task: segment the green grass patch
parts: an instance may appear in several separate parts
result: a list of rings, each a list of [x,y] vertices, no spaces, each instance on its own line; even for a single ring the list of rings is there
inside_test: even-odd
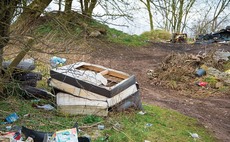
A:
[[[138,111],[134,111],[116,112],[110,113],[108,117],[100,117],[91,115],[85,116],[67,116],[59,115],[59,112],[57,110],[51,111],[47,111],[33,107],[35,103],[36,104],[41,104],[52,103],[51,101],[45,100],[41,100],[41,102],[34,102],[30,100],[23,100],[17,97],[12,96],[0,102],[1,117],[4,118],[11,113],[16,112],[20,117],[17,121],[12,124],[13,125],[25,126],[32,129],[41,131],[52,132],[65,129],[72,128],[77,121],[81,130],[79,135],[89,135],[92,139],[93,142],[101,142],[106,141],[106,139],[110,142],[142,142],[145,140],[163,142],[171,141],[188,142],[193,142],[194,140],[189,134],[189,132],[196,133],[201,137],[197,141],[207,142],[211,142],[216,140],[206,131],[206,129],[202,126],[194,119],[183,115],[175,111],[164,109],[155,106],[147,105],[143,105],[146,112],[144,115],[138,114]],[[97,124],[102,124],[106,127],[104,130],[98,130]],[[27,114],[31,114],[28,118],[23,116]],[[1,125],[0,128],[5,128],[6,125]]]
[[[112,42],[125,45],[128,46],[135,46],[133,47],[143,46],[147,44],[147,38],[142,36],[134,35],[130,35],[125,33],[121,31],[119,31],[115,29],[108,29],[107,34],[108,32],[108,39],[111,43]]]
[[[209,85],[214,88],[216,85],[216,83],[219,81],[213,76],[207,76],[207,77],[203,79],[205,80],[203,81],[208,82]]]

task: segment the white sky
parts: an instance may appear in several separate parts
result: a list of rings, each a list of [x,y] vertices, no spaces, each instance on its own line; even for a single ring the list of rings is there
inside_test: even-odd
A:
[[[137,4],[142,7],[141,9],[137,10],[133,10],[128,13],[134,14],[133,15],[133,21],[128,21],[123,18],[121,18],[114,20],[110,20],[111,23],[113,23],[121,25],[127,25],[125,26],[117,26],[110,24],[109,27],[117,29],[130,34],[136,34],[138,35],[146,31],[149,31],[150,29],[149,23],[147,10],[144,8],[143,4],[137,1],[129,0],[126,2],[131,4],[129,6],[133,7]],[[188,25],[190,25],[195,22],[198,18],[200,18],[198,13],[202,13],[202,9],[205,8],[205,5],[200,5],[197,2],[196,9],[191,12],[188,18],[190,20]],[[48,10],[58,10],[58,5],[53,2],[52,2],[49,7]],[[72,9],[78,11],[80,11],[80,7],[78,6],[79,4],[75,1],[74,0],[72,5],[73,5]],[[98,13],[102,13],[103,10],[98,6],[94,9],[94,13],[96,14]],[[156,19],[159,20],[163,18],[158,17],[161,15],[155,15],[157,13],[154,13],[155,18],[156,21]],[[192,30],[191,32],[192,29],[187,28],[185,32],[190,33],[191,36]],[[157,28],[157,23],[155,21],[154,25],[154,28]],[[62,6],[62,11],[64,8],[64,6]],[[226,11],[230,13],[230,10]],[[225,24],[224,27],[226,26]]]

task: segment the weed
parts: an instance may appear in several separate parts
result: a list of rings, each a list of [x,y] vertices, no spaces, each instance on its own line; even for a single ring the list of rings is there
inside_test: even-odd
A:
[[[119,31],[115,29],[108,29],[108,40],[112,42],[122,44],[128,46],[142,46],[147,44],[147,38],[146,38],[142,36],[135,35],[131,35],[124,33],[121,31]]]
[[[207,82],[208,82],[208,83],[211,87],[215,88],[215,86],[218,81],[215,77],[211,76],[209,76],[203,79],[205,80],[203,81]]]
[[[85,124],[94,123],[102,121],[102,118],[97,116],[92,115],[88,115],[84,117],[83,120],[84,125]]]

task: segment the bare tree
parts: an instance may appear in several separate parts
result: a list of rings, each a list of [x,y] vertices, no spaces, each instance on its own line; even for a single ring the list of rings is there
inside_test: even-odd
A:
[[[211,29],[213,33],[221,23],[223,20],[220,20],[218,23],[218,21],[220,14],[224,11],[227,6],[229,6],[230,2],[230,0],[219,0],[216,6],[215,7],[214,14],[213,12],[213,17],[211,21],[211,26],[212,24]],[[225,15],[228,16],[230,15],[230,14]]]
[[[195,12],[197,16],[198,14],[200,18],[199,18],[193,22],[193,26],[194,32],[195,35],[208,33],[217,31],[218,30],[224,27],[223,25],[227,25],[229,23],[230,19],[230,12],[228,12],[230,9],[230,1],[228,0],[221,0],[215,1],[217,0],[212,0],[206,1],[208,0],[203,0],[198,3],[200,7],[198,8],[200,9],[195,9]],[[201,5],[206,5],[202,7]]]
[[[187,24],[187,21],[188,15],[196,0],[158,0],[157,1],[153,1],[151,2],[155,7],[159,13],[163,18],[163,26],[167,31],[176,32],[183,32]]]

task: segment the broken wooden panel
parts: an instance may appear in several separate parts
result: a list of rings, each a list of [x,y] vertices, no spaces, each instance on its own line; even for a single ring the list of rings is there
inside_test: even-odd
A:
[[[103,96],[110,98],[118,94],[129,87],[136,83],[136,81],[135,76],[131,76],[126,73],[101,66],[93,64],[91,64],[83,62],[79,62],[77,63],[61,67],[55,69],[51,69],[50,73],[51,77],[52,78],[65,83],[91,92]],[[100,78],[102,78],[103,82],[102,80],[100,84]],[[107,80],[106,84],[104,83],[105,79]]]
[[[89,115],[106,116],[108,115],[108,107],[107,102],[99,101],[95,101],[78,97],[70,95],[71,94],[63,93],[57,93],[57,103],[58,109],[61,113],[65,114],[76,115]]]

